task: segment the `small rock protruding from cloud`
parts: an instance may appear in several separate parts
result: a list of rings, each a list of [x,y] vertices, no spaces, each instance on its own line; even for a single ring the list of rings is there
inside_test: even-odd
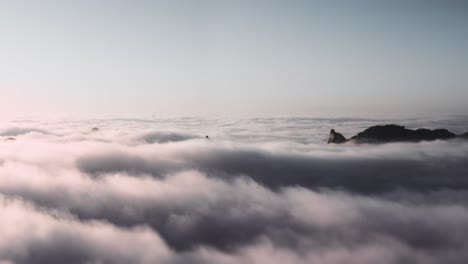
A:
[[[331,129],[329,137],[328,144],[332,143],[339,144],[346,142],[347,140],[342,134],[338,133],[333,129]]]

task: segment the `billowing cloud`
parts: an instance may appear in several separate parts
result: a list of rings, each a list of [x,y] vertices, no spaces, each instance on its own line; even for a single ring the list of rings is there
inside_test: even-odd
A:
[[[137,139],[147,143],[161,143],[176,142],[183,141],[196,138],[200,138],[199,137],[185,133],[175,132],[153,131],[155,132],[151,132],[145,133],[139,137]]]
[[[1,196],[0,203],[2,214],[0,221],[0,257],[3,263],[152,263],[167,256],[170,251],[160,237],[149,229],[143,226],[129,229],[116,227],[105,222],[95,221],[80,221],[70,215],[60,212],[36,208],[31,205],[20,200],[13,200]]]
[[[213,140],[197,139],[192,132],[187,137],[167,136],[166,132],[132,133],[104,127],[99,133],[90,134],[74,130],[66,124],[58,133],[29,136],[25,135],[15,142],[0,142],[0,242],[0,261],[7,263],[311,263],[464,263],[468,257],[468,143],[462,140],[380,145],[330,145],[289,140],[252,142],[227,139]],[[147,134],[155,140],[143,140]]]
[[[0,136],[15,136],[22,135],[30,133],[38,133],[46,134],[50,133],[45,130],[37,128],[18,127],[12,127],[0,132]]]
[[[413,144],[391,144],[379,146],[352,146],[320,148],[314,146],[302,151],[291,151],[288,146],[284,149],[270,146],[246,146],[236,147],[223,143],[195,142],[162,147],[165,153],[145,153],[141,151],[134,154],[122,153],[118,154],[115,150],[109,150],[98,155],[84,156],[78,158],[77,163],[78,168],[85,172],[133,172],[160,177],[166,173],[190,169],[202,171],[213,177],[229,180],[243,174],[270,188],[277,189],[286,186],[303,186],[311,188],[330,187],[365,193],[386,191],[399,188],[407,188],[421,190],[427,190],[444,188],[463,189],[468,188],[468,167],[465,160],[468,155],[468,144],[463,141],[456,141]]]

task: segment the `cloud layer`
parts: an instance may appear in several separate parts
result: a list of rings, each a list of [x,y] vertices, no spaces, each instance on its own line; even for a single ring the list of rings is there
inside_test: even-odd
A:
[[[103,126],[96,134],[66,123],[58,127],[43,125],[34,128],[22,129],[5,127],[4,131],[17,131],[17,141],[0,141],[0,262],[5,263],[325,263],[465,263],[468,255],[468,143],[460,140],[401,144],[332,146],[320,143],[305,143],[300,140],[241,140],[220,135],[208,140],[196,133],[150,129],[149,124],[132,132]]]

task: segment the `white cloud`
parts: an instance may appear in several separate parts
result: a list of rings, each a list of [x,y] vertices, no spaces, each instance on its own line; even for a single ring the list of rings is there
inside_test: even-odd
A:
[[[468,257],[468,244],[465,239],[468,234],[468,165],[468,143],[461,141],[434,142],[403,144],[330,146],[323,144],[303,144],[286,140],[282,141],[240,142],[227,138],[208,141],[194,133],[184,133],[148,132],[148,127],[138,128],[139,133],[104,128],[95,133],[66,124],[39,128],[47,133],[28,133],[17,136],[17,140],[0,142],[0,247],[0,260],[6,263],[322,263],[463,263]],[[141,141],[147,135],[151,135],[151,141]],[[164,140],[153,140],[161,135]]]

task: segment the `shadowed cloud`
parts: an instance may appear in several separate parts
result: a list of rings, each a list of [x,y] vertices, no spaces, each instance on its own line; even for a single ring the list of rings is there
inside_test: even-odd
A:
[[[25,137],[13,144],[0,141],[0,203],[0,242],[0,258],[7,263],[290,263],[354,263],[358,264],[385,263],[391,264],[464,263],[468,255],[468,199],[467,166],[468,144],[462,140],[396,144],[331,146],[326,144],[303,144],[287,141],[276,142],[242,143],[230,140],[186,140],[135,144],[135,136],[106,129],[98,136],[75,133],[71,128],[58,128],[62,136]]]

